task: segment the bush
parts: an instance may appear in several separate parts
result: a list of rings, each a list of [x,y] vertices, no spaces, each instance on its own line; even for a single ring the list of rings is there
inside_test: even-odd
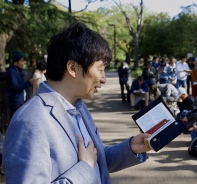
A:
[[[133,69],[135,68],[131,69],[131,75],[133,78],[137,78],[137,77],[142,75],[142,67],[137,67],[139,68]]]

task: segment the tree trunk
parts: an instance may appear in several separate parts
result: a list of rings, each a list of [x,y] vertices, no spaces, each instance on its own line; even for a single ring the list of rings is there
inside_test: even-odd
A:
[[[71,0],[69,0],[68,3],[69,14],[70,13],[72,13],[71,2]]]
[[[134,33],[136,34],[133,34],[134,44],[134,68],[135,70],[138,66],[139,54],[139,37],[138,33]]]

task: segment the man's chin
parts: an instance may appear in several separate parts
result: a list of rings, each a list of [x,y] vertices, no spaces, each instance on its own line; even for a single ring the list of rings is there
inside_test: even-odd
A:
[[[89,100],[93,100],[94,96],[94,94],[93,94],[89,96],[85,99]]]

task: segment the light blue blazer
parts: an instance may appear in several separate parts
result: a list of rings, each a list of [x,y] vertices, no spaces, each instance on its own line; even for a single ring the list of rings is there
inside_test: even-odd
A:
[[[7,130],[4,143],[3,166],[5,170],[6,184],[47,184],[51,183],[56,184],[97,184],[97,178],[92,168],[85,162],[78,159],[78,141],[72,119],[65,109],[62,100],[57,93],[49,91],[44,85],[40,84],[37,95],[32,98],[27,102],[15,113]],[[97,150],[97,161],[99,166],[102,184],[111,184],[109,172],[113,172],[141,163],[131,151],[130,148],[128,139],[119,144],[112,146],[105,146],[101,140],[94,122],[89,111],[84,102],[81,111],[84,122]]]

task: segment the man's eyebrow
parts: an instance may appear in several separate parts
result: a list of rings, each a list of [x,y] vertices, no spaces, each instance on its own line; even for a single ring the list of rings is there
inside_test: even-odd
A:
[[[102,64],[105,66],[109,65],[108,64],[108,62],[106,61],[102,61]]]
[[[98,67],[101,67],[106,66],[107,63],[105,62],[103,62],[99,64]]]

